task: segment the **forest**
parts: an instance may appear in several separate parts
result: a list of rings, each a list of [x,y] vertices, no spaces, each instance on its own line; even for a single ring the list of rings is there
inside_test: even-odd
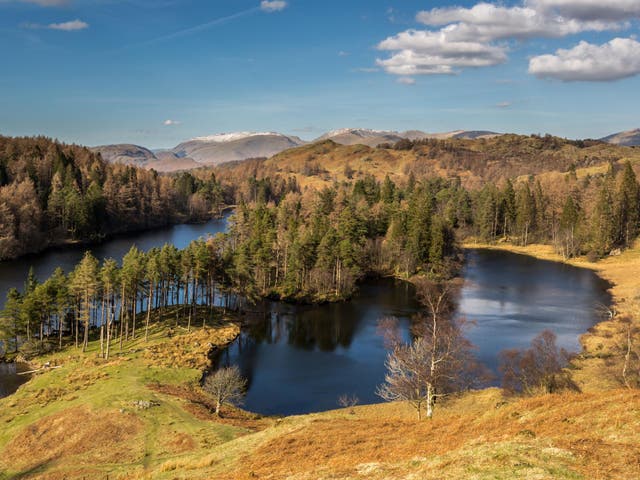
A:
[[[14,138],[0,136],[0,260],[15,258],[23,254],[37,252],[45,248],[70,242],[93,242],[113,234],[158,227],[181,222],[206,220],[218,214],[225,201],[225,192],[212,174],[205,178],[197,178],[188,173],[171,176],[160,175],[155,172],[118,164],[109,164],[86,148],[73,145],[66,145],[44,137]]]
[[[0,205],[12,214],[4,218],[4,248],[28,233],[20,230],[26,212],[40,212],[43,231],[33,227],[35,236],[55,232],[65,238],[104,234],[117,228],[114,219],[130,219],[130,226],[143,227],[180,218],[209,215],[213,204],[218,205],[224,200],[238,203],[227,233],[194,242],[183,251],[169,245],[145,253],[133,247],[124,258],[99,261],[88,254],[72,272],[57,271],[42,283],[30,275],[22,291],[10,290],[0,321],[0,338],[12,350],[36,351],[61,347],[64,343],[86,344],[92,331],[110,345],[112,339],[128,338],[140,331],[139,316],[154,309],[183,304],[189,319],[199,304],[237,309],[264,297],[299,302],[340,301],[353,295],[360,281],[369,275],[409,278],[419,273],[439,282],[455,276],[461,263],[458,242],[473,238],[488,242],[509,241],[523,246],[533,242],[550,243],[566,258],[585,253],[595,259],[629,246],[638,235],[640,224],[640,188],[631,164],[610,163],[604,172],[578,177],[574,167],[551,182],[532,176],[486,184],[480,189],[465,188],[460,178],[421,177],[411,172],[399,182],[366,174],[319,189],[302,188],[296,175],[252,176],[238,181],[228,175],[223,188],[210,171],[167,177],[118,165],[107,165],[80,147],[65,147],[40,139],[26,141],[17,160],[4,166]],[[43,157],[53,159],[44,173],[29,174],[30,169],[47,162],[29,162],[26,152],[40,141],[51,148]],[[142,192],[134,201],[145,203],[138,218],[126,200],[135,187]],[[53,186],[36,188],[36,181],[46,177],[48,171]],[[34,197],[17,205],[14,189]]]

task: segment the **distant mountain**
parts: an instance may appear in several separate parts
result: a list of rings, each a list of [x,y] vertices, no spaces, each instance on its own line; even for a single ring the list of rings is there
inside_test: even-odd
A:
[[[185,170],[254,158],[269,158],[288,149],[302,146],[308,143],[296,136],[290,136],[274,132],[233,132],[193,138],[183,142],[171,149],[151,150],[141,146],[129,144],[122,144],[93,147],[93,151],[101,154],[104,159],[108,161],[134,165],[163,172]],[[488,131],[465,131],[461,130],[444,133],[429,133],[417,130],[401,132],[353,128],[346,128],[328,132],[316,139],[312,143],[331,140],[338,144],[350,146],[360,144],[372,147],[385,143],[395,143],[403,139],[417,140],[427,138],[447,139],[452,138],[474,139],[479,138],[490,138],[501,134]]]
[[[111,163],[121,163],[149,169],[153,169],[160,172],[168,172],[180,170],[187,170],[202,166],[190,158],[180,158],[170,151],[160,151],[154,152],[144,147],[131,144],[116,144],[114,145],[107,145],[90,148],[92,151],[101,155],[103,159]]]
[[[405,138],[397,132],[354,128],[346,128],[328,132],[313,141],[318,142],[330,139],[336,143],[343,145],[353,145],[360,144],[374,147],[382,143],[394,143]]]
[[[152,151],[144,147],[131,144],[116,144],[114,145],[105,145],[91,148],[92,151],[101,154],[103,159],[111,163],[120,163],[144,167],[150,162],[158,160]]]
[[[441,139],[457,138],[463,139],[491,138],[502,134],[489,131],[470,131],[460,130],[442,133],[429,133],[417,130],[413,130],[402,132],[373,130],[353,128],[346,128],[329,132],[313,141],[316,142],[330,139],[339,144],[346,145],[350,145],[361,144],[373,147],[383,143],[394,143],[402,139],[417,140],[428,138]]]
[[[264,132],[260,133],[250,132],[235,132],[194,138],[184,142],[172,149],[173,153],[180,158],[188,157],[202,164],[213,165],[234,161],[243,160],[250,158],[270,157],[287,149],[297,147],[307,143],[298,137],[285,135],[273,132]]]
[[[640,146],[640,129],[636,129],[627,131],[616,133],[600,139],[605,142],[617,145],[624,146]]]

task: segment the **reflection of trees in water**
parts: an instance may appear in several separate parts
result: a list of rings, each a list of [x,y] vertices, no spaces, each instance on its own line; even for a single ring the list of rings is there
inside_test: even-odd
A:
[[[309,350],[318,349],[325,352],[332,352],[339,346],[347,349],[351,344],[361,319],[355,306],[350,304],[342,304],[338,305],[325,305],[319,308],[303,310],[296,315],[287,317],[288,343],[298,348]]]

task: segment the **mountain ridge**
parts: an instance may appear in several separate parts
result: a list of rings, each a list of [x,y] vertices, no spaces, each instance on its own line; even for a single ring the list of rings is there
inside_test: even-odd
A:
[[[419,130],[409,130],[401,132],[390,130],[380,130],[354,127],[331,130],[310,141],[303,140],[299,137],[271,131],[256,132],[248,131],[227,132],[194,137],[184,141],[172,148],[152,150],[142,146],[131,144],[116,144],[93,147],[92,151],[100,153],[106,161],[130,164],[165,172],[188,170],[205,166],[213,166],[255,158],[269,158],[290,149],[329,140],[345,146],[362,145],[374,148],[382,144],[393,144],[403,140],[415,141],[425,139],[447,140],[452,139],[489,139],[506,134],[487,130],[456,130],[438,133],[430,133]],[[620,146],[633,146],[640,145],[640,128],[623,132],[614,133],[598,140]]]

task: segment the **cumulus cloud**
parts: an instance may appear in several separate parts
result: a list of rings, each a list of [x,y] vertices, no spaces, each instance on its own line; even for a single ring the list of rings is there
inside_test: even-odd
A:
[[[470,41],[459,41],[451,40],[447,31],[436,32],[417,30],[408,30],[393,37],[389,37],[378,45],[379,50],[396,51],[390,58],[384,60],[378,59],[376,63],[390,73],[400,75],[435,74],[455,74],[462,68],[479,67],[485,67],[499,64],[507,61],[506,47]]]
[[[75,20],[66,22],[58,23],[53,23],[48,25],[47,28],[55,30],[70,31],[74,31],[86,29],[89,27],[89,24],[83,21],[77,19]]]
[[[168,119],[163,122],[164,127],[165,126],[176,126],[181,124],[181,122],[176,120]]]
[[[412,29],[401,32],[384,40],[377,45],[379,50],[392,52],[388,58],[377,60],[377,65],[382,67],[389,73],[399,75],[437,74],[455,74],[467,68],[489,67],[507,62],[509,47],[514,41],[538,38],[558,38],[585,32],[614,31],[627,28],[631,19],[640,18],[640,0],[612,0],[605,2],[601,0],[523,0],[519,5],[511,6],[481,2],[469,8],[461,7],[435,8],[417,13],[416,20],[425,25],[426,29]]]
[[[545,10],[538,10],[528,7],[506,7],[485,3],[480,3],[470,8],[453,7],[449,8],[438,8],[418,13],[417,20],[425,25],[434,26],[449,25],[445,30],[453,40],[464,41],[469,41],[473,40],[486,42],[505,39],[525,39],[539,37],[560,37],[585,31],[600,31],[609,30],[619,27],[614,22],[597,20],[585,21],[554,15],[548,15]]]
[[[556,79],[566,82],[581,81],[612,81],[630,77],[640,74],[640,43],[631,38],[616,38],[600,46],[583,41],[571,49],[558,49],[555,54],[542,55],[531,58],[529,64],[529,73],[541,78]]]
[[[397,83],[404,85],[414,85],[416,84],[416,80],[414,78],[410,77],[400,77],[399,79],[398,77]]]
[[[604,20],[621,21],[640,17],[640,3],[636,0],[527,0],[527,4],[533,8],[546,13],[553,13],[558,14],[564,17],[582,20]]]
[[[75,20],[58,23],[53,23],[46,25],[39,24],[35,23],[28,23],[22,24],[22,28],[35,29],[46,29],[62,31],[68,31],[66,32],[82,30],[89,28],[89,24],[83,21],[77,19]]]
[[[266,0],[262,0],[260,4],[261,10],[268,12],[274,12],[283,10],[288,6],[287,2],[282,0],[271,0],[273,1]]]

